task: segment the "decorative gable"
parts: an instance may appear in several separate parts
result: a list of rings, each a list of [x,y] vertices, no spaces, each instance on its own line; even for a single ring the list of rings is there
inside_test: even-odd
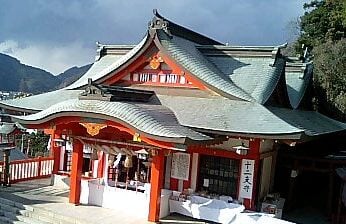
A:
[[[136,85],[140,84],[143,85],[156,86],[179,87],[196,88],[190,80],[186,77],[184,72],[179,71],[171,69],[169,65],[164,62],[163,58],[157,55],[153,55],[155,56],[150,57],[148,61],[144,65],[122,78],[121,81],[124,84],[130,85],[134,84]]]

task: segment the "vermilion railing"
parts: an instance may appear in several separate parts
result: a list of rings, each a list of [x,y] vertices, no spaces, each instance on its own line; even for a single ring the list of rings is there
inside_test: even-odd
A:
[[[53,162],[54,164],[53,158],[49,157],[38,157],[38,158],[22,160],[11,161],[10,164],[10,182],[13,183],[21,181],[26,180],[36,179],[50,176],[52,174],[53,166]],[[4,164],[0,161],[0,165]]]

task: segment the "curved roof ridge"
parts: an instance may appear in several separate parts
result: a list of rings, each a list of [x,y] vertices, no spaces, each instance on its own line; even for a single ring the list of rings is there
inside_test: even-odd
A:
[[[154,136],[169,138],[175,138],[179,139],[188,138],[192,140],[211,140],[212,138],[201,133],[192,130],[179,124],[173,112],[166,107],[161,105],[153,105],[137,104],[126,102],[111,102],[95,100],[84,100],[72,99],[61,102],[35,114],[24,116],[12,116],[13,119],[19,121],[23,124],[40,124],[46,122],[55,117],[63,116],[64,113],[68,115],[72,113],[76,116],[83,116],[87,115],[96,118],[113,120],[126,126],[130,126],[139,131]]]
[[[116,60],[109,63],[107,67],[102,69],[101,71],[94,72],[93,67],[95,68],[98,64],[97,63],[101,61],[104,56],[99,60],[95,62],[89,70],[79,79],[70,85],[64,88],[65,89],[74,89],[79,88],[88,84],[88,80],[90,77],[94,81],[96,81],[104,77],[127,62],[127,61],[138,53],[146,43],[149,38],[149,34],[147,33],[140,43],[138,44],[128,52],[127,53]]]
[[[275,49],[281,49],[286,47],[287,43],[283,43],[285,44],[277,45],[238,45],[228,45],[230,44],[222,45],[198,45],[197,48],[202,48],[200,49],[207,48],[211,48],[209,47],[225,50],[234,50],[232,49],[239,50],[266,50],[271,51]]]
[[[268,76],[264,77],[266,79],[265,86],[261,85],[257,85],[251,94],[251,96],[255,98],[260,104],[265,104],[268,100],[274,91],[279,82],[281,76],[284,69],[284,63],[285,63],[284,59],[280,58],[276,58],[272,67],[273,68],[273,72],[271,72],[272,76],[266,75]]]
[[[226,78],[224,74],[202,55],[195,46],[195,44],[183,38],[177,37],[176,36],[170,37],[164,32],[158,30],[157,33],[159,43],[162,47],[159,46],[159,48],[164,48],[163,50],[167,52],[178,64],[182,66],[211,89],[220,94],[229,98],[233,97],[248,101],[254,101],[254,99],[247,93],[230,80]]]
[[[196,32],[192,30],[177,24],[167,19],[161,15],[159,14],[157,9],[153,9],[154,16],[151,22],[153,24],[155,24],[157,20],[159,20],[164,21],[167,27],[166,28],[171,34],[182,37],[189,40],[202,45],[224,45],[224,44],[220,42],[210,38],[202,34]]]
[[[286,69],[285,76],[286,85],[286,89],[289,99],[290,105],[291,105],[293,109],[297,109],[300,105],[305,95],[306,91],[308,88],[312,75],[312,71],[313,65],[310,63],[298,63],[293,65],[289,65],[290,68]]]

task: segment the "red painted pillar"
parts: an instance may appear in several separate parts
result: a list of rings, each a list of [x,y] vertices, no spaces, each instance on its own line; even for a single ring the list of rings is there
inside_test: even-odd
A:
[[[103,151],[99,151],[98,154],[98,161],[97,174],[97,178],[103,178],[104,171],[105,159],[105,153]]]
[[[70,189],[69,202],[78,205],[80,201],[81,183],[82,170],[83,162],[83,144],[79,141],[74,139],[73,144],[72,161],[72,165],[70,179]]]
[[[163,186],[164,172],[164,155],[162,150],[158,150],[158,155],[154,156],[152,161],[151,168],[151,177],[150,181],[151,185],[150,194],[150,201],[149,208],[148,221],[153,222],[158,222],[159,220],[160,207],[161,195],[161,190]]]
[[[61,151],[60,146],[56,146],[56,142],[55,144],[54,139],[60,139],[61,137],[62,136],[58,134],[53,130],[53,131],[51,135],[51,152],[54,159],[53,169],[52,174],[57,174],[59,170],[60,165],[60,161]]]

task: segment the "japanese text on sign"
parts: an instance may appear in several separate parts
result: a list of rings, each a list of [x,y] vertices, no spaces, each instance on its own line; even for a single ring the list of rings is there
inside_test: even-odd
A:
[[[243,159],[242,162],[241,172],[240,183],[239,196],[240,198],[244,198],[251,199],[252,197],[252,192],[254,183],[253,182],[254,168],[255,162],[256,161],[252,160]]]
[[[184,180],[188,180],[189,178],[190,160],[190,154],[184,153],[173,153],[172,164],[171,173],[171,177],[174,178]]]

